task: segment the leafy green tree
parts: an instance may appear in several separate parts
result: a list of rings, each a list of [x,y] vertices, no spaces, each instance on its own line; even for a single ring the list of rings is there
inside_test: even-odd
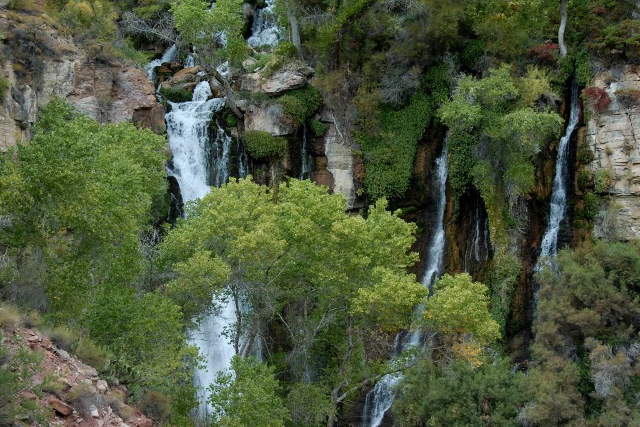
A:
[[[491,343],[500,337],[499,326],[490,314],[489,305],[488,289],[484,284],[472,281],[471,277],[466,273],[454,275],[444,274],[434,285],[434,295],[427,300],[424,317],[439,330],[445,334],[456,335],[472,334],[475,340],[482,344],[487,344]]]
[[[449,174],[454,191],[461,196],[471,183],[480,191],[488,210],[493,243],[499,245],[503,242],[508,225],[523,219],[510,215],[519,198],[531,190],[534,183],[534,169],[533,162],[543,143],[559,135],[563,120],[558,114],[539,109],[533,104],[550,90],[545,74],[531,67],[524,79],[514,77],[512,67],[505,65],[491,69],[485,78],[479,79],[469,76],[462,76],[452,98],[439,109],[439,117],[448,126]]]
[[[443,366],[428,358],[423,358],[413,367],[409,369],[397,388],[398,393],[392,408],[396,424],[404,426],[447,425],[459,425],[482,426],[491,425],[518,426],[517,417],[519,409],[525,399],[524,390],[522,386],[522,374],[513,373],[507,361],[499,359],[476,368],[464,361],[454,361]]]
[[[364,350],[368,335],[380,327],[396,330],[409,324],[413,307],[421,301],[425,291],[405,269],[416,261],[416,256],[410,251],[415,227],[387,211],[384,199],[371,208],[366,218],[346,214],[344,196],[327,194],[326,189],[307,181],[292,180],[273,190],[246,180],[232,181],[203,198],[167,236],[161,247],[161,261],[169,273],[177,273],[176,266],[194,257],[222,260],[230,269],[230,276],[222,293],[233,300],[238,308],[242,301],[250,306],[250,310],[237,311],[232,343],[240,350],[240,335],[251,342],[265,324],[273,321],[284,331],[289,350],[286,359],[287,369],[294,380],[302,380],[311,367],[319,363],[322,368],[322,381],[327,384],[332,410],[328,411],[332,418],[338,403],[380,374],[377,365],[367,360]],[[388,296],[401,291],[403,298]]]
[[[636,392],[639,376],[636,348],[640,302],[639,296],[640,250],[637,243],[619,243],[599,241],[594,244],[587,243],[577,249],[562,251],[557,258],[557,272],[549,268],[539,274],[540,289],[538,293],[537,315],[534,325],[535,338],[532,348],[534,360],[527,379],[530,401],[522,411],[521,418],[532,425],[545,425],[565,423],[611,425],[625,425],[637,419],[638,411],[632,396]]]
[[[260,362],[253,358],[242,358],[235,355],[231,362],[231,372],[220,372],[215,384],[211,385],[211,391],[210,402],[214,410],[214,425],[234,427],[258,425],[268,427],[284,427],[285,422],[288,418],[288,411],[280,394],[280,386],[274,374],[274,368]]]
[[[41,113],[41,118],[35,126],[33,140],[18,147],[17,152],[5,154],[0,179],[2,183],[0,214],[11,217],[12,227],[0,230],[2,244],[21,249],[24,255],[27,248],[37,248],[43,253],[48,277],[46,284],[48,302],[55,316],[61,319],[71,319],[81,312],[92,289],[100,283],[129,283],[139,273],[138,233],[152,219],[150,213],[153,204],[162,198],[166,189],[164,166],[164,138],[145,130],[139,130],[129,124],[104,125],[74,112],[70,106],[61,100],[53,100]]]
[[[177,29],[183,41],[195,46],[198,53],[200,62],[212,69],[225,60],[230,60],[232,64],[237,65],[247,56],[247,46],[243,36],[244,22],[241,0],[218,0],[212,9],[206,0],[180,0],[173,3],[171,7]],[[217,46],[216,40],[222,46]]]

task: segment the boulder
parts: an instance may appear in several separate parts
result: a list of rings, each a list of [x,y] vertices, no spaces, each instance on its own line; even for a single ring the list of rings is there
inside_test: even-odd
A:
[[[182,83],[190,82],[194,82],[198,80],[198,72],[202,71],[202,67],[198,66],[193,66],[195,67],[190,67],[182,69],[173,75],[167,82],[169,86],[171,86]]]
[[[246,108],[245,117],[245,131],[262,131],[271,133],[274,136],[282,136],[294,133],[296,127],[284,114],[282,106],[275,104],[262,106],[250,105]]]
[[[166,130],[166,124],[164,117],[166,112],[164,106],[156,103],[151,108],[141,108],[134,111],[132,120],[135,125],[142,128],[147,128],[158,134],[164,134]]]
[[[287,65],[269,76],[264,76],[262,72],[249,73],[241,76],[240,82],[241,90],[253,92],[260,92],[269,95],[279,95],[287,91],[299,88],[305,86],[314,73],[313,69],[299,62],[294,62]]]
[[[53,396],[49,396],[47,400],[48,405],[53,409],[59,414],[64,417],[70,416],[73,411],[73,408],[61,400]]]

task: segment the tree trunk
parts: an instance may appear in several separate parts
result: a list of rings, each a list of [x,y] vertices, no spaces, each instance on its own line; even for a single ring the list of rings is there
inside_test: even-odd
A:
[[[560,51],[560,57],[563,58],[567,56],[567,50],[564,37],[567,21],[567,14],[568,0],[561,0],[560,8],[561,20],[558,32],[558,40]]]

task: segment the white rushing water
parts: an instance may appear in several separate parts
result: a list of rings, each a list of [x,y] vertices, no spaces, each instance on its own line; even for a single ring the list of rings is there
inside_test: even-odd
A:
[[[171,110],[165,117],[169,142],[173,157],[170,174],[175,177],[179,185],[182,197],[184,203],[200,199],[209,193],[207,161],[207,148],[209,144],[209,124],[214,113],[218,111],[223,107],[225,102],[225,98],[215,98],[207,100],[211,93],[208,82],[203,81],[195,88],[192,101],[180,103],[170,102]]]
[[[251,31],[252,35],[247,39],[247,43],[254,48],[259,48],[265,46],[274,47],[278,44],[280,37],[280,30],[277,24],[277,19],[275,13],[276,0],[266,0],[266,7],[257,10],[256,15],[253,22]]]
[[[555,166],[555,171],[550,206],[548,225],[542,240],[541,251],[535,269],[539,270],[547,264],[551,258],[557,254],[558,248],[558,236],[561,224],[565,217],[567,205],[567,195],[569,187],[569,158],[568,154],[571,137],[577,126],[579,119],[579,93],[577,85],[572,85],[571,102],[571,107],[569,121],[564,134],[560,141]]]
[[[464,268],[466,272],[470,272],[473,266],[481,263],[487,260],[489,252],[489,241],[488,218],[487,216],[482,214],[482,209],[481,205],[477,205],[474,211],[472,232],[470,243],[466,248],[464,260]]]
[[[169,172],[178,182],[184,204],[202,198],[210,191],[209,182],[209,128],[213,113],[218,111],[224,106],[225,98],[207,99],[212,95],[207,81],[202,81],[194,90],[192,102],[171,103],[171,111],[166,116],[169,144],[173,155],[172,166]],[[207,402],[208,394],[208,386],[215,381],[217,373],[227,369],[235,352],[230,340],[223,334],[235,323],[235,307],[231,300],[220,300],[214,301],[220,308],[219,312],[206,315],[199,324],[197,329],[189,333],[189,344],[196,346],[205,360],[205,367],[196,371],[194,381],[198,389],[198,397],[200,404],[198,410],[199,416],[204,417],[211,411]],[[224,184],[229,177],[228,164],[231,139],[219,126],[213,150],[217,152],[214,162],[215,178],[213,184],[217,186]]]
[[[156,77],[155,69],[160,66],[164,63],[172,62],[176,60],[177,54],[177,48],[176,44],[174,44],[166,50],[163,54],[161,58],[154,60],[150,62],[144,67],[144,71],[146,72],[147,76],[150,81],[154,82]]]
[[[307,129],[306,124],[303,128],[303,141],[300,155],[301,161],[300,179],[310,179],[311,172],[312,166],[312,161],[311,154],[309,148],[307,133]]]
[[[446,145],[442,153],[436,161],[436,178],[433,184],[437,186],[436,215],[433,233],[426,252],[426,267],[421,283],[430,289],[442,272],[446,240],[445,235],[444,221],[446,205],[446,187],[448,171],[448,159]],[[401,373],[385,375],[367,395],[363,411],[363,427],[379,427],[387,411],[391,408],[395,395],[395,386],[402,378]],[[422,336],[422,331],[418,329],[402,338],[399,334],[396,338],[396,354],[410,348],[419,346]],[[418,313],[422,312],[419,308]]]

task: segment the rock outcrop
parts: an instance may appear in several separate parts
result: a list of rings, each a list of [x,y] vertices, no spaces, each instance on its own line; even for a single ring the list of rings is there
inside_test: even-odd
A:
[[[612,68],[599,74],[594,78],[592,86],[605,90],[611,102],[601,111],[593,111],[587,125],[586,141],[595,156],[589,167],[601,182],[606,182],[608,188],[604,189],[608,200],[602,207],[595,224],[594,234],[598,237],[612,237],[624,240],[640,238],[640,99],[635,99],[634,94],[640,94],[640,66],[625,65]]]
[[[279,95],[287,91],[303,87],[313,75],[313,69],[304,64],[298,62],[294,62],[288,64],[281,69],[266,77],[263,72],[248,73],[241,76],[240,83],[240,89],[244,91],[257,92],[263,93],[269,95]]]
[[[2,49],[2,57],[6,59],[2,65],[1,72],[8,85],[0,104],[0,150],[5,150],[20,141],[30,139],[30,128],[37,118],[37,112],[53,97],[64,97],[81,112],[101,122],[117,122],[134,121],[141,125],[150,127],[157,132],[164,132],[164,126],[160,119],[164,113],[163,108],[156,101],[154,88],[142,70],[117,61],[107,62],[94,59],[71,39],[61,34],[45,15],[20,13],[3,9],[0,13],[0,32],[6,36]]]
[[[96,427],[100,426],[127,427],[150,427],[154,424],[138,410],[126,404],[126,389],[122,386],[111,386],[98,376],[96,369],[82,362],[64,350],[55,346],[48,337],[33,329],[17,327],[12,330],[5,330],[2,344],[9,353],[9,357],[20,352],[25,346],[41,355],[38,372],[29,372],[29,383],[39,387],[44,392],[36,394],[30,391],[23,391],[18,398],[31,400],[51,416],[47,425],[56,426],[75,426]]]

